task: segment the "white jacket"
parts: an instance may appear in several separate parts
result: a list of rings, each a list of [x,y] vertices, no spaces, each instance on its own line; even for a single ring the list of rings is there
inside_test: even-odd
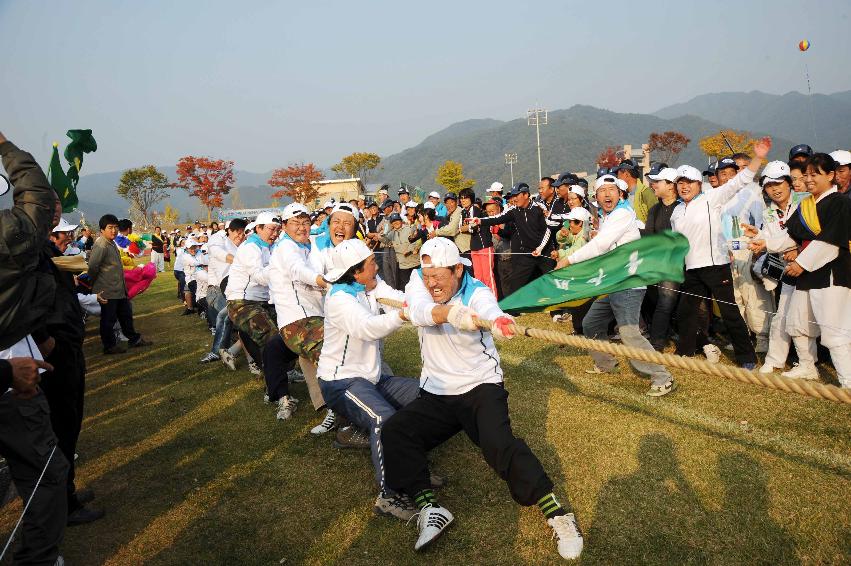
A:
[[[238,248],[227,236],[225,231],[219,231],[212,235],[208,243],[208,251],[209,261],[208,272],[210,285],[219,286],[222,280],[230,271],[231,265],[226,260],[228,254],[235,256]]]
[[[627,202],[622,200],[611,213],[604,216],[600,222],[597,235],[568,258],[571,264],[578,263],[589,260],[604,254],[620,246],[639,239],[640,237],[639,223],[634,210]]]
[[[275,305],[278,327],[282,328],[290,323],[312,316],[323,317],[323,295],[321,289],[316,284],[317,273],[309,263],[310,245],[300,245],[287,236],[282,234],[276,244],[271,256],[269,279],[271,294],[271,302]]]
[[[681,202],[672,213],[671,222],[673,230],[682,233],[688,240],[690,247],[685,259],[686,269],[693,269],[715,265],[726,265],[730,263],[729,248],[722,230],[721,214],[724,207],[737,193],[753,181],[754,174],[750,169],[746,168],[725,184],[697,195],[688,203]]]
[[[227,300],[269,301],[269,263],[271,255],[271,246],[253,233],[238,249],[229,272],[229,279],[225,295]]]
[[[379,285],[368,294],[361,284],[337,284],[333,285],[325,302],[324,339],[317,370],[317,377],[329,381],[360,377],[376,384],[381,376],[382,358],[382,340],[402,326],[403,322],[396,310],[380,315],[380,306],[375,299],[379,297],[403,301],[404,294],[391,288],[379,278]]]
[[[413,270],[405,294],[412,323],[418,328],[423,365],[420,380],[420,387],[428,392],[439,395],[460,395],[483,383],[503,383],[503,374],[499,357],[491,333],[483,330],[469,331],[459,331],[449,324],[435,324],[431,312],[436,305],[424,285],[419,270]],[[461,303],[473,309],[481,318],[493,320],[504,314],[491,290],[482,283],[465,273],[461,288],[449,301],[450,305]]]

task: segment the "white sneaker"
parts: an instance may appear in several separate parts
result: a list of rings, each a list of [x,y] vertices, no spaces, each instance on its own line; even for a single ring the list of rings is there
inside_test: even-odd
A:
[[[296,367],[288,372],[287,376],[290,383],[301,383],[305,382],[305,377],[301,370]]]
[[[278,399],[278,406],[276,418],[279,420],[285,420],[289,419],[297,408],[298,400],[288,395]]]
[[[219,355],[222,363],[232,371],[236,370],[235,360],[235,356],[226,349],[219,349]]]
[[[717,345],[712,344],[708,344],[703,347],[703,351],[706,358],[708,362],[715,364],[720,362],[721,358],[721,352]]]
[[[815,380],[819,380],[819,374],[815,365],[809,364],[795,364],[793,368],[780,374],[784,377],[794,379]]]
[[[335,413],[329,409],[327,412],[325,417],[322,422],[318,425],[312,428],[310,432],[313,434],[318,435],[327,433],[335,427],[336,419]]]
[[[760,367],[759,372],[759,373],[764,374],[769,374],[774,373],[775,369],[780,369],[774,366],[767,363],[765,363]]]
[[[556,314],[552,315],[552,321],[556,323],[561,323],[562,321],[562,315],[560,314]]]
[[[654,397],[660,397],[672,392],[677,388],[677,385],[673,378],[670,378],[667,382],[661,385],[651,385],[650,389],[646,393],[647,396]]]
[[[428,504],[418,512],[418,516],[417,523],[419,531],[419,535],[414,548],[417,552],[438,538],[454,519],[453,515],[445,508]]]
[[[398,494],[379,494],[374,505],[374,512],[379,515],[393,517],[403,521],[408,521],[415,516],[417,512],[417,508],[409,498]]]
[[[769,341],[768,337],[762,336],[757,336],[755,347],[755,353],[768,353]]]
[[[578,528],[574,515],[571,513],[554,517],[547,520],[548,525],[553,529],[553,537],[557,538],[557,546],[559,554],[564,558],[571,560],[579,557],[583,548],[584,543],[582,535]]]
[[[248,365],[248,368],[251,374],[259,376],[262,375],[262,370],[259,365],[255,362],[254,361],[250,361]]]

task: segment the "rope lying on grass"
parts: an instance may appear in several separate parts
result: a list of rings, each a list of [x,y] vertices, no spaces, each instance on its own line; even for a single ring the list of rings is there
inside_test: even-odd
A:
[[[851,390],[845,389],[815,381],[791,379],[774,374],[764,374],[736,367],[719,364],[713,364],[706,361],[672,354],[659,353],[654,350],[647,350],[571,335],[561,332],[524,326],[514,323],[515,334],[539,339],[549,342],[589,350],[593,350],[621,356],[631,359],[659,364],[697,372],[801,395],[843,403],[851,404]],[[378,302],[394,308],[401,308],[405,305],[402,302],[381,298]],[[493,321],[478,319],[477,324],[480,328],[490,330]]]

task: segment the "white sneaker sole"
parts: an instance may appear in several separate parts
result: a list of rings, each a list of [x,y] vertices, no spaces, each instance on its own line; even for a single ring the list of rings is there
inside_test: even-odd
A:
[[[453,524],[454,520],[454,515],[444,527],[440,530],[433,536],[421,544],[417,543],[420,545],[415,544],[414,551],[420,551],[427,547],[433,543],[442,536],[443,533]]]

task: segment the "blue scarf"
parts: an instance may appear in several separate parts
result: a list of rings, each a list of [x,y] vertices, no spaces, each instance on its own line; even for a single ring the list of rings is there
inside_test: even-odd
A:
[[[261,238],[254,232],[248,239],[247,241],[255,244],[259,247],[263,248],[267,248],[271,247],[271,244],[265,241]]]
[[[304,243],[298,242],[292,239],[288,234],[284,233],[282,234],[283,238],[291,241],[297,245],[298,247],[303,249],[310,250],[311,246],[310,242]]]
[[[333,284],[330,292],[329,296],[337,292],[342,292],[347,293],[351,295],[356,298],[359,293],[364,292],[366,288],[365,285],[355,282],[343,284],[337,283]]]

